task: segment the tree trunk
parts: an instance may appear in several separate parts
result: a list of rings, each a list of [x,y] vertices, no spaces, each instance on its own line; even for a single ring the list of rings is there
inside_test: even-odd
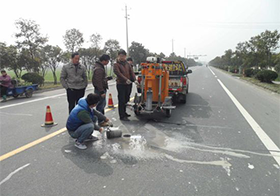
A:
[[[20,78],[19,77],[17,69],[15,69],[13,70],[16,76],[16,78]]]
[[[52,73],[53,73],[54,85],[58,84],[57,83],[56,69],[56,67],[53,67],[53,69],[51,69]]]
[[[57,83],[57,78],[55,70],[53,73],[54,83],[55,86]]]

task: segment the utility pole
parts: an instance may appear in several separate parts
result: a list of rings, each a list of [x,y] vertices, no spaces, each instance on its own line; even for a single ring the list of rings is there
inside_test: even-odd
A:
[[[126,35],[127,49],[127,56],[129,56],[129,49],[128,34],[128,23],[129,17],[128,19],[129,15],[127,13],[127,5],[125,5],[125,12],[126,26]]]
[[[184,48],[184,58],[186,58],[186,48]]]
[[[172,39],[172,53],[174,53],[174,39]]]

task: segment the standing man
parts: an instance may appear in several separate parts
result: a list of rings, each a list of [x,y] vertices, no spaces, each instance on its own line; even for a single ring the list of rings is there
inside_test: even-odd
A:
[[[7,100],[7,90],[11,85],[11,77],[8,75],[7,74],[5,70],[1,70],[1,74],[2,74],[0,77],[1,94],[2,100],[3,98],[2,102],[6,102]]]
[[[135,75],[131,67],[126,60],[126,53],[123,49],[118,52],[118,57],[116,62],[114,65],[114,73],[116,74],[117,78],[117,88],[118,94],[119,114],[120,120],[127,121],[129,121],[128,117],[130,116],[130,115],[126,113],[126,103],[128,102],[129,98],[129,94],[130,84],[136,80]]]
[[[132,88],[133,84],[131,83],[129,86],[128,97],[126,98],[128,98],[127,102],[129,102],[131,93],[132,92]],[[127,57],[127,61],[130,66],[131,66],[131,67],[133,71],[133,59],[129,57],[128,59]]]
[[[107,75],[105,71],[105,66],[109,63],[110,59],[110,56],[106,54],[103,54],[95,64],[94,66],[92,79],[92,83],[95,89],[94,88],[94,93],[100,96],[100,100],[97,105],[96,107],[97,111],[101,112],[104,116],[104,109],[106,105],[106,94],[108,87],[108,80],[112,79],[112,77],[107,77]],[[100,120],[98,120],[98,123],[100,124],[103,122]]]
[[[79,53],[75,52],[77,53],[73,53],[71,57],[72,59],[70,63],[63,66],[61,74],[60,79],[62,86],[66,89],[67,93],[67,98],[69,105],[69,114],[78,102],[78,100],[84,96],[86,87],[87,87],[88,82],[87,77],[86,70],[85,66],[81,65],[79,62],[79,57],[80,59]]]

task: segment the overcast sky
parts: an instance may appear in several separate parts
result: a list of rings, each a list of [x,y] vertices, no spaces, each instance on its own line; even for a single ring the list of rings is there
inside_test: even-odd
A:
[[[0,22],[1,26],[0,35],[0,42],[5,42],[8,44],[14,44],[15,39],[14,34],[17,31],[14,24],[17,19],[21,18],[34,20],[40,25],[42,34],[49,36],[49,44],[58,45],[65,49],[62,37],[67,29],[76,28],[80,30],[84,35],[85,40],[88,42],[89,36],[93,33],[99,33],[102,37],[102,48],[105,41],[112,38],[119,41],[122,48],[126,49],[126,37],[124,11],[125,5],[127,4],[130,17],[129,24],[129,42],[135,41],[141,43],[152,52],[162,53],[169,55],[172,51],[172,39],[174,39],[174,50],[177,55],[184,56],[184,47],[188,54],[202,55],[206,54],[207,56],[200,59],[204,61],[213,59],[216,55],[222,55],[226,49],[234,49],[237,43],[243,41],[247,41],[252,37],[266,30],[276,30],[280,31],[280,0],[175,0],[169,1],[141,0],[135,1],[129,0],[125,1],[121,0],[48,0],[7,0],[1,2]],[[89,46],[89,43],[84,43],[84,47]]]

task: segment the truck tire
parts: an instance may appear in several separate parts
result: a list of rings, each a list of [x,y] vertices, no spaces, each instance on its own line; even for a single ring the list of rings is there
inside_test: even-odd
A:
[[[186,104],[187,96],[187,94],[181,94],[180,97],[180,103],[185,104]]]
[[[170,116],[171,118],[171,109],[166,109],[165,114],[167,115],[165,116],[169,118]]]

